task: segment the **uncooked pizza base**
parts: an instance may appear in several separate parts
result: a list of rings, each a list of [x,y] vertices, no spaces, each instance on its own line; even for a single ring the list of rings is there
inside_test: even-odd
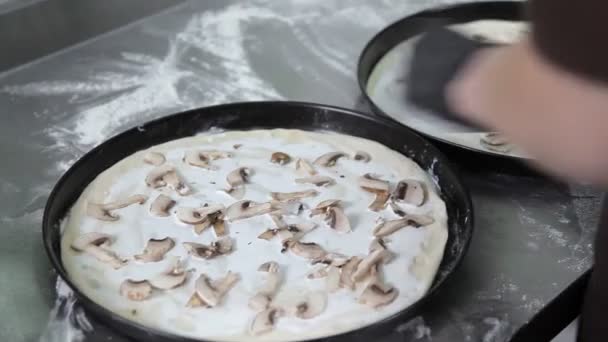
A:
[[[95,302],[124,317],[150,327],[185,336],[223,341],[292,341],[323,337],[356,329],[387,318],[415,302],[429,289],[442,258],[448,234],[446,209],[429,175],[410,159],[373,141],[332,133],[291,130],[258,130],[243,132],[213,132],[169,142],[129,156],[99,175],[84,191],[63,223],[62,259],[71,279],[80,290]],[[244,198],[259,202],[269,202],[269,192],[290,192],[315,189],[320,195],[301,200],[308,209],[327,199],[340,199],[352,227],[352,232],[342,234],[328,228],[320,217],[310,218],[307,211],[297,216],[284,216],[289,224],[313,221],[318,227],[304,236],[303,240],[320,244],[325,250],[350,256],[366,256],[373,237],[372,231],[380,221],[399,218],[390,208],[377,212],[367,209],[375,195],[362,190],[356,183],[363,174],[373,174],[389,181],[392,188],[402,179],[419,180],[428,189],[426,202],[420,207],[406,205],[404,209],[410,214],[428,215],[435,220],[432,224],[417,228],[410,227],[399,230],[386,238],[388,247],[395,257],[387,264],[382,266],[383,281],[399,291],[398,297],[390,304],[375,309],[357,302],[359,294],[344,288],[327,295],[327,306],[321,315],[307,320],[287,315],[277,320],[271,333],[252,337],[248,330],[255,313],[246,304],[264,282],[264,275],[257,269],[263,262],[274,261],[280,265],[282,282],[272,304],[287,308],[313,292],[326,292],[326,279],[307,279],[312,267],[308,261],[290,253],[281,253],[281,242],[258,239],[258,234],[274,225],[268,214],[226,224],[228,232],[235,244],[233,253],[208,260],[191,257],[182,246],[183,242],[209,243],[217,238],[210,228],[198,236],[192,228],[176,219],[174,212],[176,207],[199,207],[205,203],[217,203],[228,206],[237,201],[225,192],[227,173],[239,167],[248,167],[253,171]],[[69,246],[79,236],[90,231],[113,235],[112,250],[122,257],[129,258],[142,252],[148,239],[174,238],[176,245],[162,261],[151,263],[131,262],[116,270],[85,253],[77,253]],[[167,291],[155,291],[151,297],[143,301],[131,301],[120,295],[120,284],[126,279],[148,279],[168,268],[179,257],[191,272],[183,286]],[[334,167],[315,167],[319,174],[333,178],[337,184],[325,187],[296,183],[294,162],[284,165],[270,163],[270,155],[277,150],[312,162],[324,153],[341,151],[352,157],[340,158]],[[185,305],[194,292],[194,282],[202,272],[214,279],[224,276],[230,270],[241,278],[217,307],[209,308],[189,308]],[[144,163],[144,156],[150,151],[162,153],[194,191],[193,195],[181,196],[167,188],[151,189],[144,180],[154,166]],[[114,212],[121,217],[117,222],[103,222],[86,215],[87,202],[103,203],[133,195],[144,194],[150,199],[143,205],[132,205]],[[217,170],[207,170],[185,164],[183,160],[185,152],[190,150],[215,150],[230,151],[234,157],[212,161]],[[149,215],[150,202],[162,192],[178,202],[169,216],[161,218]],[[372,157],[367,163],[352,158],[359,151],[365,151]]]

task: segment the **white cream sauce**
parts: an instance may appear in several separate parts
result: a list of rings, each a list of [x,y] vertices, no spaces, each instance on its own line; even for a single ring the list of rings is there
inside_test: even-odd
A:
[[[428,290],[442,258],[447,238],[447,215],[445,206],[428,174],[410,159],[373,141],[333,133],[307,132],[296,130],[259,130],[255,131],[203,134],[162,144],[129,156],[101,174],[88,186],[74,205],[65,221],[62,243],[62,259],[72,280],[86,295],[99,304],[129,319],[154,328],[186,336],[224,341],[294,341],[333,335],[366,326],[395,314],[417,300]],[[260,264],[271,260],[279,263],[283,280],[275,301],[278,306],[293,303],[312,291],[325,289],[325,279],[310,280],[305,277],[312,267],[308,261],[289,253],[281,254],[278,238],[269,242],[256,237],[274,224],[268,215],[228,223],[229,236],[235,240],[235,249],[231,254],[208,260],[189,257],[182,246],[182,242],[196,242],[208,244],[216,238],[211,228],[197,236],[191,227],[178,221],[174,214],[166,218],[153,217],[149,212],[149,204],[160,193],[165,193],[177,201],[177,206],[198,207],[206,203],[220,203],[227,206],[237,201],[221,190],[227,189],[226,174],[242,165],[252,168],[251,184],[247,185],[245,198],[266,203],[270,198],[269,192],[291,192],[315,188],[320,192],[319,196],[302,200],[310,208],[325,199],[341,199],[353,229],[352,233],[340,234],[325,226],[321,217],[311,219],[320,225],[302,240],[316,242],[328,251],[361,256],[367,255],[373,229],[380,217],[387,219],[398,218],[388,209],[378,213],[367,210],[374,196],[358,188],[357,178],[366,173],[374,173],[389,181],[393,187],[400,179],[415,179],[425,182],[430,191],[427,202],[423,206],[406,208],[409,213],[428,214],[436,221],[427,227],[402,229],[388,237],[388,248],[397,256],[383,268],[384,281],[400,290],[398,298],[387,306],[375,309],[357,303],[358,294],[344,289],[328,295],[328,305],[322,315],[309,320],[287,317],[279,319],[273,332],[259,337],[249,336],[247,329],[255,314],[247,305],[249,299],[263,283],[264,277],[257,269]],[[144,263],[132,261],[121,269],[115,270],[88,255],[74,252],[69,246],[78,235],[94,231],[110,234],[115,238],[111,249],[121,256],[129,258],[142,252],[148,239],[171,236],[177,244],[160,263]],[[293,182],[296,177],[294,162],[284,166],[270,163],[270,154],[280,150],[295,158],[304,158],[311,162],[326,152],[341,151],[353,156],[356,151],[366,151],[373,157],[369,163],[341,158],[333,168],[315,167],[319,173],[334,178],[338,184],[325,188]],[[151,278],[169,268],[170,256],[184,258],[188,269],[195,269],[185,285],[169,291],[156,291],[151,298],[141,302],[130,301],[120,295],[119,288],[122,281],[128,278],[138,280]],[[183,197],[168,189],[150,189],[143,180],[153,167],[142,161],[147,150],[161,152],[195,191],[193,195]],[[212,308],[186,308],[185,304],[194,291],[194,282],[202,272],[214,279],[221,277],[228,271],[237,272],[241,279],[228,293],[219,306]],[[143,205],[135,205],[115,211],[121,218],[115,222],[103,222],[84,215],[87,201],[108,202],[134,194],[146,194],[150,199]],[[185,151],[194,150],[224,150],[234,153],[234,158],[212,161],[219,170],[211,171],[187,165],[182,161]],[[307,210],[299,216],[287,216],[285,221],[292,223],[309,221]],[[239,150],[233,149],[234,144],[243,144]]]

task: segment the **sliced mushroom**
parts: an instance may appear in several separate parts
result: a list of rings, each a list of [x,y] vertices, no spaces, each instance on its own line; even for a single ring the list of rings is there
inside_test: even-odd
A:
[[[369,209],[377,212],[383,210],[386,206],[387,202],[390,197],[390,196],[388,192],[379,192],[375,194],[375,198],[373,202],[369,205]]]
[[[369,249],[369,253],[371,253],[377,250],[387,250],[386,244],[384,240],[381,238],[375,238],[370,244]]]
[[[249,328],[249,333],[254,336],[259,336],[268,333],[272,330],[277,319],[282,315],[282,311],[277,308],[269,308],[258,313],[254,318]]]
[[[310,215],[311,217],[316,215],[325,214],[329,208],[334,207],[339,207],[341,204],[341,200],[331,199],[329,200],[325,200],[319,203],[315,208],[311,210]]]
[[[296,317],[303,319],[311,319],[320,315],[325,310],[327,303],[327,297],[325,293],[320,291],[316,291],[311,293],[302,301],[298,303],[290,310],[292,314]]]
[[[370,204],[369,208],[374,211],[379,211],[384,209],[388,200],[390,196],[389,187],[389,182],[382,180],[371,174],[366,174],[359,178],[359,186],[364,190],[372,193],[376,195],[374,201]]]
[[[395,203],[391,201],[390,204],[390,206],[394,214],[398,216],[403,217],[407,215],[408,214]]]
[[[274,209],[271,203],[257,203],[253,201],[247,200],[242,200],[235,203],[231,205],[226,209],[225,214],[226,218],[230,221],[234,221],[248,218],[269,213],[273,211]]]
[[[369,153],[361,151],[357,151],[354,157],[354,160],[361,161],[365,163],[369,162],[371,160],[371,156]]]
[[[190,150],[192,151],[186,151],[183,160],[186,163],[192,166],[194,166],[206,169],[215,169],[209,164],[210,160],[204,154],[199,151]]]
[[[146,177],[145,181],[147,185],[153,188],[157,188],[167,186],[174,190],[179,194],[183,196],[190,194],[191,190],[178,175],[177,172],[173,166],[165,164],[157,167],[151,171]]]
[[[359,299],[359,303],[375,308],[389,304],[395,300],[398,295],[398,291],[396,288],[387,286],[382,284],[378,282],[374,282],[369,284],[362,293]]]
[[[298,200],[296,198],[295,200],[281,201],[275,200],[271,200],[271,204],[273,208],[273,215],[298,215],[305,209],[305,205]]]
[[[392,195],[394,200],[398,202],[402,202],[410,204],[415,206],[419,206],[423,205],[426,199],[426,191],[425,187],[423,183],[415,180],[401,180],[397,185]]]
[[[266,280],[264,284],[257,292],[255,296],[250,299],[249,303],[249,307],[254,310],[258,311],[266,309],[269,306],[273,296],[275,295],[278,288],[280,282],[279,267],[278,263],[272,261],[262,264],[258,269],[258,271],[266,273]]]
[[[356,270],[359,264],[362,260],[359,256],[354,256],[349,258],[346,264],[342,267],[340,277],[340,284],[344,287],[353,290],[355,289],[355,284],[352,278],[354,273]]]
[[[323,256],[324,257],[313,259],[311,262],[312,265],[321,264],[330,265],[338,267],[341,267],[346,264],[349,259],[348,257],[342,254],[338,253],[328,253]]]
[[[99,246],[106,243],[111,241],[111,235],[95,232],[86,233],[79,236],[72,242],[71,247],[74,250],[80,252],[84,252],[86,248],[91,245]]]
[[[346,153],[340,152],[329,152],[317,158],[314,162],[315,165],[317,165],[325,167],[334,167],[338,159],[344,157],[348,157]]]
[[[217,306],[228,291],[239,279],[238,275],[228,271],[228,274],[220,281],[216,284],[211,285],[209,277],[204,274],[201,274],[195,283],[195,295],[199,297],[200,300],[198,304],[202,304],[202,306],[213,307]],[[196,300],[191,299],[191,304],[196,304]]]
[[[368,276],[373,267],[379,263],[388,261],[387,260],[393,256],[388,250],[383,249],[379,249],[372,252],[359,263],[355,271],[352,276],[352,280],[356,282],[363,280],[367,276]]]
[[[217,213],[221,212],[226,208],[222,205],[217,204],[213,205],[210,205],[199,208],[183,207],[179,207],[176,211],[176,215],[179,220],[184,223],[193,225],[202,223],[207,220],[210,220],[210,216]]]
[[[321,187],[325,187],[330,186],[335,184],[335,180],[333,178],[326,176],[318,175],[314,175],[316,176],[313,176],[302,178],[295,179],[295,182],[299,184],[313,184],[316,186]]]
[[[277,228],[285,228],[288,226],[286,222],[283,219],[281,215],[275,214],[271,214],[273,215],[270,215],[272,220],[275,224]]]
[[[162,165],[166,160],[163,154],[159,152],[155,152],[149,151],[151,152],[147,152],[144,156],[144,162],[151,165],[158,166]]]
[[[282,242],[288,240],[290,241],[299,239],[307,233],[316,228],[316,224],[311,222],[307,222],[309,223],[304,223],[287,225],[281,228],[272,229],[268,229],[259,235],[258,238],[266,240],[270,240],[278,235]]]
[[[311,164],[307,161],[303,159],[297,159],[296,162],[296,173],[301,177],[308,177],[313,176],[317,174],[317,172]]]
[[[185,283],[189,273],[185,271],[179,264],[172,266],[170,270],[159,275],[149,280],[150,284],[155,288],[165,290],[173,289],[182,285]]]
[[[271,195],[274,200],[281,201],[287,201],[300,199],[317,196],[319,194],[316,190],[310,189],[312,190],[307,190],[303,191],[286,193],[276,192],[272,192]]]
[[[188,253],[194,256],[199,257],[205,259],[211,259],[218,256],[228,254],[232,251],[233,245],[232,239],[228,237],[223,238],[213,242],[209,245],[191,242],[185,242],[182,244]]]
[[[249,178],[251,174],[251,169],[245,167],[241,167],[236,169],[229,173],[226,179],[230,187],[226,192],[236,199],[241,199],[245,194],[245,190],[244,186],[249,182]]]
[[[488,133],[481,137],[480,142],[482,146],[489,150],[498,152],[507,153],[512,150],[512,146],[508,140],[500,133],[494,132],[490,132],[492,133]]]
[[[217,237],[221,237],[227,235],[226,227],[224,219],[216,216],[212,221],[213,226],[215,234]]]
[[[127,261],[118,256],[115,252],[110,250],[102,245],[100,246],[90,245],[85,248],[84,252],[91,255],[101,262],[109,264],[113,269],[118,269],[124,266],[127,262]]]
[[[232,156],[231,152],[219,151],[186,151],[184,158],[184,162],[190,165],[212,170],[216,168],[210,165],[210,161],[220,159],[227,158],[231,158]]]
[[[328,292],[332,293],[337,291],[340,287],[340,270],[337,266],[330,265],[327,270],[326,287]]]
[[[136,301],[142,301],[150,297],[153,289],[151,284],[147,280],[135,281],[130,279],[126,279],[120,286],[120,294],[125,297],[131,300]]]
[[[162,217],[167,217],[170,215],[169,210],[177,203],[168,196],[161,193],[150,205],[150,212],[153,216]]]
[[[274,163],[281,165],[285,165],[289,163],[291,161],[291,157],[287,154],[282,152],[276,152],[271,155],[271,162]]]
[[[120,218],[117,214],[112,213],[113,210],[124,208],[133,204],[142,204],[147,201],[148,197],[144,195],[133,195],[124,199],[112,202],[102,204],[89,202],[87,204],[86,212],[88,216],[93,217],[99,220],[104,221],[116,221]]]
[[[311,271],[307,274],[307,278],[310,279],[317,279],[326,277],[328,274],[327,270],[329,266],[323,265],[318,265]]]
[[[287,242],[287,246],[292,253],[303,258],[310,259],[314,259],[321,258],[326,255],[326,251],[319,245],[313,242],[306,242],[294,241],[292,240]]]
[[[351,232],[351,227],[348,219],[344,212],[341,208],[335,206],[327,208],[327,213],[325,219],[328,226],[333,229],[340,233],[346,233]]]
[[[161,239],[149,239],[142,253],[134,256],[136,260],[144,262],[157,262],[163,259],[164,255],[175,246],[175,241],[168,237]]]
[[[363,176],[359,177],[358,181],[361,188],[369,192],[375,193],[382,192],[389,192],[389,182],[384,180],[379,179],[377,176],[368,173]]]
[[[410,226],[416,228],[427,225],[431,224],[435,221],[432,217],[424,215],[407,215],[399,219],[386,221],[379,224],[373,231],[374,236],[378,237],[382,237],[387,236],[397,231],[402,228]]]
[[[92,232],[94,233],[90,233],[84,234],[75,239],[71,245],[71,248],[76,251],[86,253],[94,257],[101,262],[110,264],[115,270],[127,264],[125,260],[121,258],[114,252],[105,247],[111,243],[111,237],[106,234]]]

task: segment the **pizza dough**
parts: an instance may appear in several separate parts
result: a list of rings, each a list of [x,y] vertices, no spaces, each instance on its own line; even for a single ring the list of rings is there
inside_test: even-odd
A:
[[[70,277],[77,287],[95,302],[124,317],[150,327],[185,336],[223,341],[291,341],[323,337],[356,329],[387,318],[415,302],[429,289],[442,258],[448,234],[446,208],[428,174],[410,159],[373,141],[339,134],[293,130],[258,130],[243,132],[213,132],[169,142],[129,156],[99,175],[83,192],[63,222],[62,259]],[[270,235],[268,241],[258,236],[281,225],[267,213],[231,221],[228,209],[223,210],[225,237],[218,236],[219,229],[183,223],[182,219],[200,220],[190,209],[229,208],[239,195],[258,204],[271,203],[281,209],[279,217],[290,227],[299,227],[288,242],[282,242],[283,236]],[[344,262],[357,256],[368,261],[380,244],[374,243],[374,232],[380,225],[386,234],[387,223],[402,219],[403,211],[415,219],[382,239],[389,254],[366,269],[358,263],[353,268],[363,276],[352,291],[344,282],[335,282],[345,271]],[[408,199],[409,203],[398,203],[401,212],[390,205],[376,212],[368,208],[377,195],[360,187],[360,181],[373,188],[378,184],[375,177],[387,181],[392,191],[402,179],[424,189],[423,196]],[[278,282],[269,296],[271,302],[251,308],[251,300],[269,284],[271,269],[278,270]],[[377,282],[386,292],[397,296],[383,306],[365,300],[371,284]],[[311,213],[320,202],[338,198],[343,216],[331,216],[326,210],[311,218]],[[301,181],[306,170],[299,158],[306,160],[325,181],[316,185]],[[173,168],[181,181],[181,187],[168,178],[156,177],[161,168]],[[272,308],[273,322],[256,320],[260,311],[268,313]],[[313,266],[310,258],[321,249],[324,261]],[[246,182],[226,181],[236,169]],[[278,202],[294,192],[300,192],[300,200]],[[165,247],[154,255],[150,239]],[[212,242],[228,238],[231,249]],[[345,218],[350,229],[332,229],[329,225],[344,227]],[[166,196],[164,206],[156,202],[160,195]],[[184,277],[173,284],[174,278],[169,271]],[[222,280],[227,289],[218,295]],[[333,152],[343,152],[345,156],[328,155]],[[288,156],[277,155],[271,160],[274,152],[282,152]],[[207,247],[192,248],[193,242]],[[324,161],[312,163],[325,154]],[[308,250],[313,242],[318,249]],[[299,304],[308,303],[307,310]]]

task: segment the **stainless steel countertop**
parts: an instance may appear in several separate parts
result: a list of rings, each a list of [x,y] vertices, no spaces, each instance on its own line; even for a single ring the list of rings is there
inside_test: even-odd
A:
[[[193,1],[0,75],[0,201],[0,264],[0,341],[32,341],[44,332],[44,341],[68,341],[69,322],[57,318],[56,313],[65,311],[66,307],[56,307],[54,280],[41,243],[40,225],[43,207],[50,190],[60,175],[73,161],[102,140],[118,132],[156,117],[189,108],[231,101],[265,99],[288,99],[318,102],[353,108],[362,108],[355,73],[357,57],[366,42],[384,26],[401,17],[440,2],[417,0],[255,1],[229,2],[217,0],[201,2]],[[539,310],[590,267],[593,231],[597,221],[600,199],[598,193],[585,187],[567,187],[544,179],[475,171],[474,163],[463,167],[464,178],[472,193],[476,212],[476,232],[469,252],[462,266],[430,305],[426,314],[404,324],[383,341],[400,341],[405,336],[422,341],[506,341]],[[104,330],[99,330],[86,341],[123,341]],[[72,321],[84,322],[82,315]]]

